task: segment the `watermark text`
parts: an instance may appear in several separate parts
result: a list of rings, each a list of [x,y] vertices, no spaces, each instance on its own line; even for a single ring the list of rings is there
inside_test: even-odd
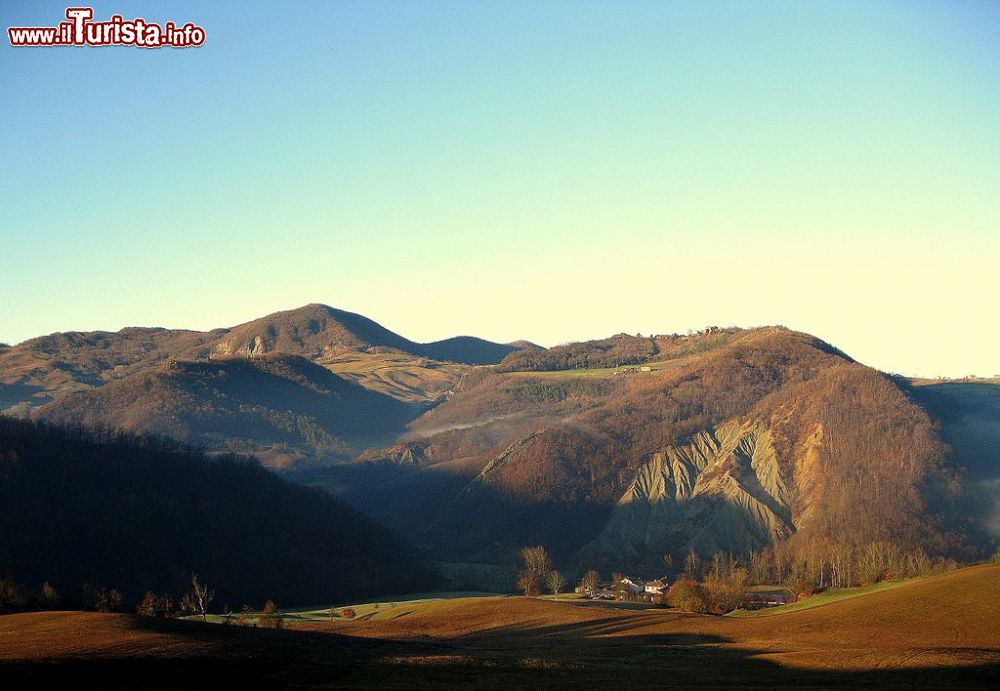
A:
[[[9,27],[7,31],[10,44],[17,47],[80,46],[133,46],[147,48],[171,47],[176,48],[197,47],[204,44],[206,37],[205,29],[190,22],[180,25],[171,21],[159,24],[140,18],[126,20],[120,15],[112,15],[108,21],[93,21],[94,13],[91,7],[70,7],[65,10],[66,20],[53,27]]]

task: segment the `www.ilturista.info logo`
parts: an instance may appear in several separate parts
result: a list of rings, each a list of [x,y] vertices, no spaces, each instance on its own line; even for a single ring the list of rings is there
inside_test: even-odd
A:
[[[202,46],[207,35],[204,29],[189,22],[181,26],[169,21],[161,25],[138,18],[129,21],[118,15],[112,15],[108,21],[93,23],[93,9],[88,7],[72,7],[65,10],[66,21],[55,27],[11,27],[7,29],[10,45],[18,47],[61,46],[133,46],[149,48],[171,47],[178,48]]]

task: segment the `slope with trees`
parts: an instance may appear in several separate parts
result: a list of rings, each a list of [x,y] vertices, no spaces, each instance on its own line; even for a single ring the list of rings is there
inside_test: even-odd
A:
[[[134,607],[147,591],[171,594],[176,601],[190,589],[192,572],[215,591],[216,606],[263,602],[270,597],[287,605],[335,601],[369,594],[421,590],[431,582],[407,546],[364,515],[323,491],[290,484],[248,459],[237,457],[209,459],[167,439],[80,428],[69,429],[0,416],[0,574],[32,591],[49,582],[66,605],[82,605],[90,592],[119,590],[126,606]]]
[[[252,453],[271,466],[347,459],[368,446],[392,441],[422,409],[366,389],[343,379],[299,356],[269,355],[251,358],[231,358],[202,362],[171,361],[161,367],[95,389],[73,393],[35,411],[35,417],[55,422],[119,428],[133,432],[158,434],[218,452]]]
[[[389,352],[405,354],[416,360],[448,361],[464,365],[493,364],[519,348],[470,337],[456,337],[430,343],[416,343],[361,315],[319,304],[310,304],[297,309],[279,312],[230,328],[220,328],[205,332],[156,328],[127,328],[117,332],[71,332],[51,334],[0,349],[0,412],[23,415],[68,393],[91,389],[159,367],[172,360],[204,361],[216,358],[251,357],[276,353],[300,356],[314,362],[327,362],[347,353],[374,354]]]
[[[918,548],[933,556],[970,556],[951,509],[962,484],[931,417],[890,377],[859,364],[820,339],[776,327],[749,331],[709,334],[713,344],[662,366],[628,372],[583,369],[505,372],[506,366],[469,373],[446,401],[414,422],[409,448],[420,448],[420,462],[396,469],[407,481],[365,486],[369,511],[390,523],[414,527],[415,539],[441,558],[509,563],[523,544],[546,544],[559,563],[658,570],[665,552],[679,560],[692,548],[709,558],[718,551],[742,555],[781,543],[796,551],[861,552],[873,543],[888,543],[907,553]],[[463,486],[449,498],[439,496],[430,507],[413,502],[424,481],[440,489],[444,476]],[[339,487],[353,497],[350,481]]]

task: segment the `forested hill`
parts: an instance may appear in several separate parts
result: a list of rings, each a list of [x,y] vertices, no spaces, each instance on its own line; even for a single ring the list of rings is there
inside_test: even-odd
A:
[[[336,601],[370,594],[419,590],[430,583],[408,547],[370,519],[325,492],[290,484],[248,458],[229,456],[211,460],[170,440],[75,428],[64,428],[0,416],[0,574],[34,590],[47,580],[61,593],[64,604],[79,604],[85,588],[116,588],[123,592],[127,602],[135,602],[147,590],[178,596],[186,591],[193,571],[217,591],[217,605],[261,604],[270,598],[285,606]]]
[[[306,478],[338,491],[388,526],[406,526],[415,541],[443,560],[509,562],[523,545],[544,544],[560,562],[584,570],[621,568],[656,573],[667,554],[678,564],[692,551],[709,558],[718,553],[741,555],[772,549],[828,565],[832,559],[852,569],[872,546],[918,556],[967,558],[990,546],[968,531],[971,520],[985,520],[984,501],[971,505],[953,456],[941,439],[936,421],[891,378],[856,362],[826,342],[785,328],[768,327],[745,331],[712,329],[692,336],[644,338],[620,335],[605,340],[509,355],[500,366],[467,373],[445,401],[413,422],[406,443],[364,454],[354,464],[325,470],[326,476]]]

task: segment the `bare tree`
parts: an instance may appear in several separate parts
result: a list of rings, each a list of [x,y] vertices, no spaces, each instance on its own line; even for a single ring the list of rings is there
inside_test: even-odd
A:
[[[685,559],[684,568],[684,574],[695,580],[700,580],[703,566],[700,558],[696,552],[692,549],[691,549]]]
[[[540,593],[542,586],[546,581],[548,575],[552,570],[552,562],[544,546],[522,547],[520,554],[524,567],[518,576],[518,587],[527,595],[536,595]]]
[[[524,547],[520,553],[526,570],[536,574],[540,579],[544,580],[547,574],[552,568],[552,561],[547,551],[544,546]]]
[[[214,598],[214,591],[206,585],[200,582],[196,574],[192,574],[192,591],[184,595],[181,601],[181,606],[184,611],[193,614],[200,614],[204,620],[207,620],[207,611],[208,607]]]
[[[599,586],[600,576],[598,572],[592,569],[587,572],[586,573],[581,581],[581,586],[583,587],[584,593],[591,596],[595,595]]]
[[[517,584],[519,590],[523,591],[525,596],[535,596],[541,593],[541,580],[533,573],[527,570],[522,570],[518,576]]]
[[[550,570],[547,575],[545,582],[551,593],[555,595],[560,593],[565,583],[565,579],[559,571],[555,570]]]

